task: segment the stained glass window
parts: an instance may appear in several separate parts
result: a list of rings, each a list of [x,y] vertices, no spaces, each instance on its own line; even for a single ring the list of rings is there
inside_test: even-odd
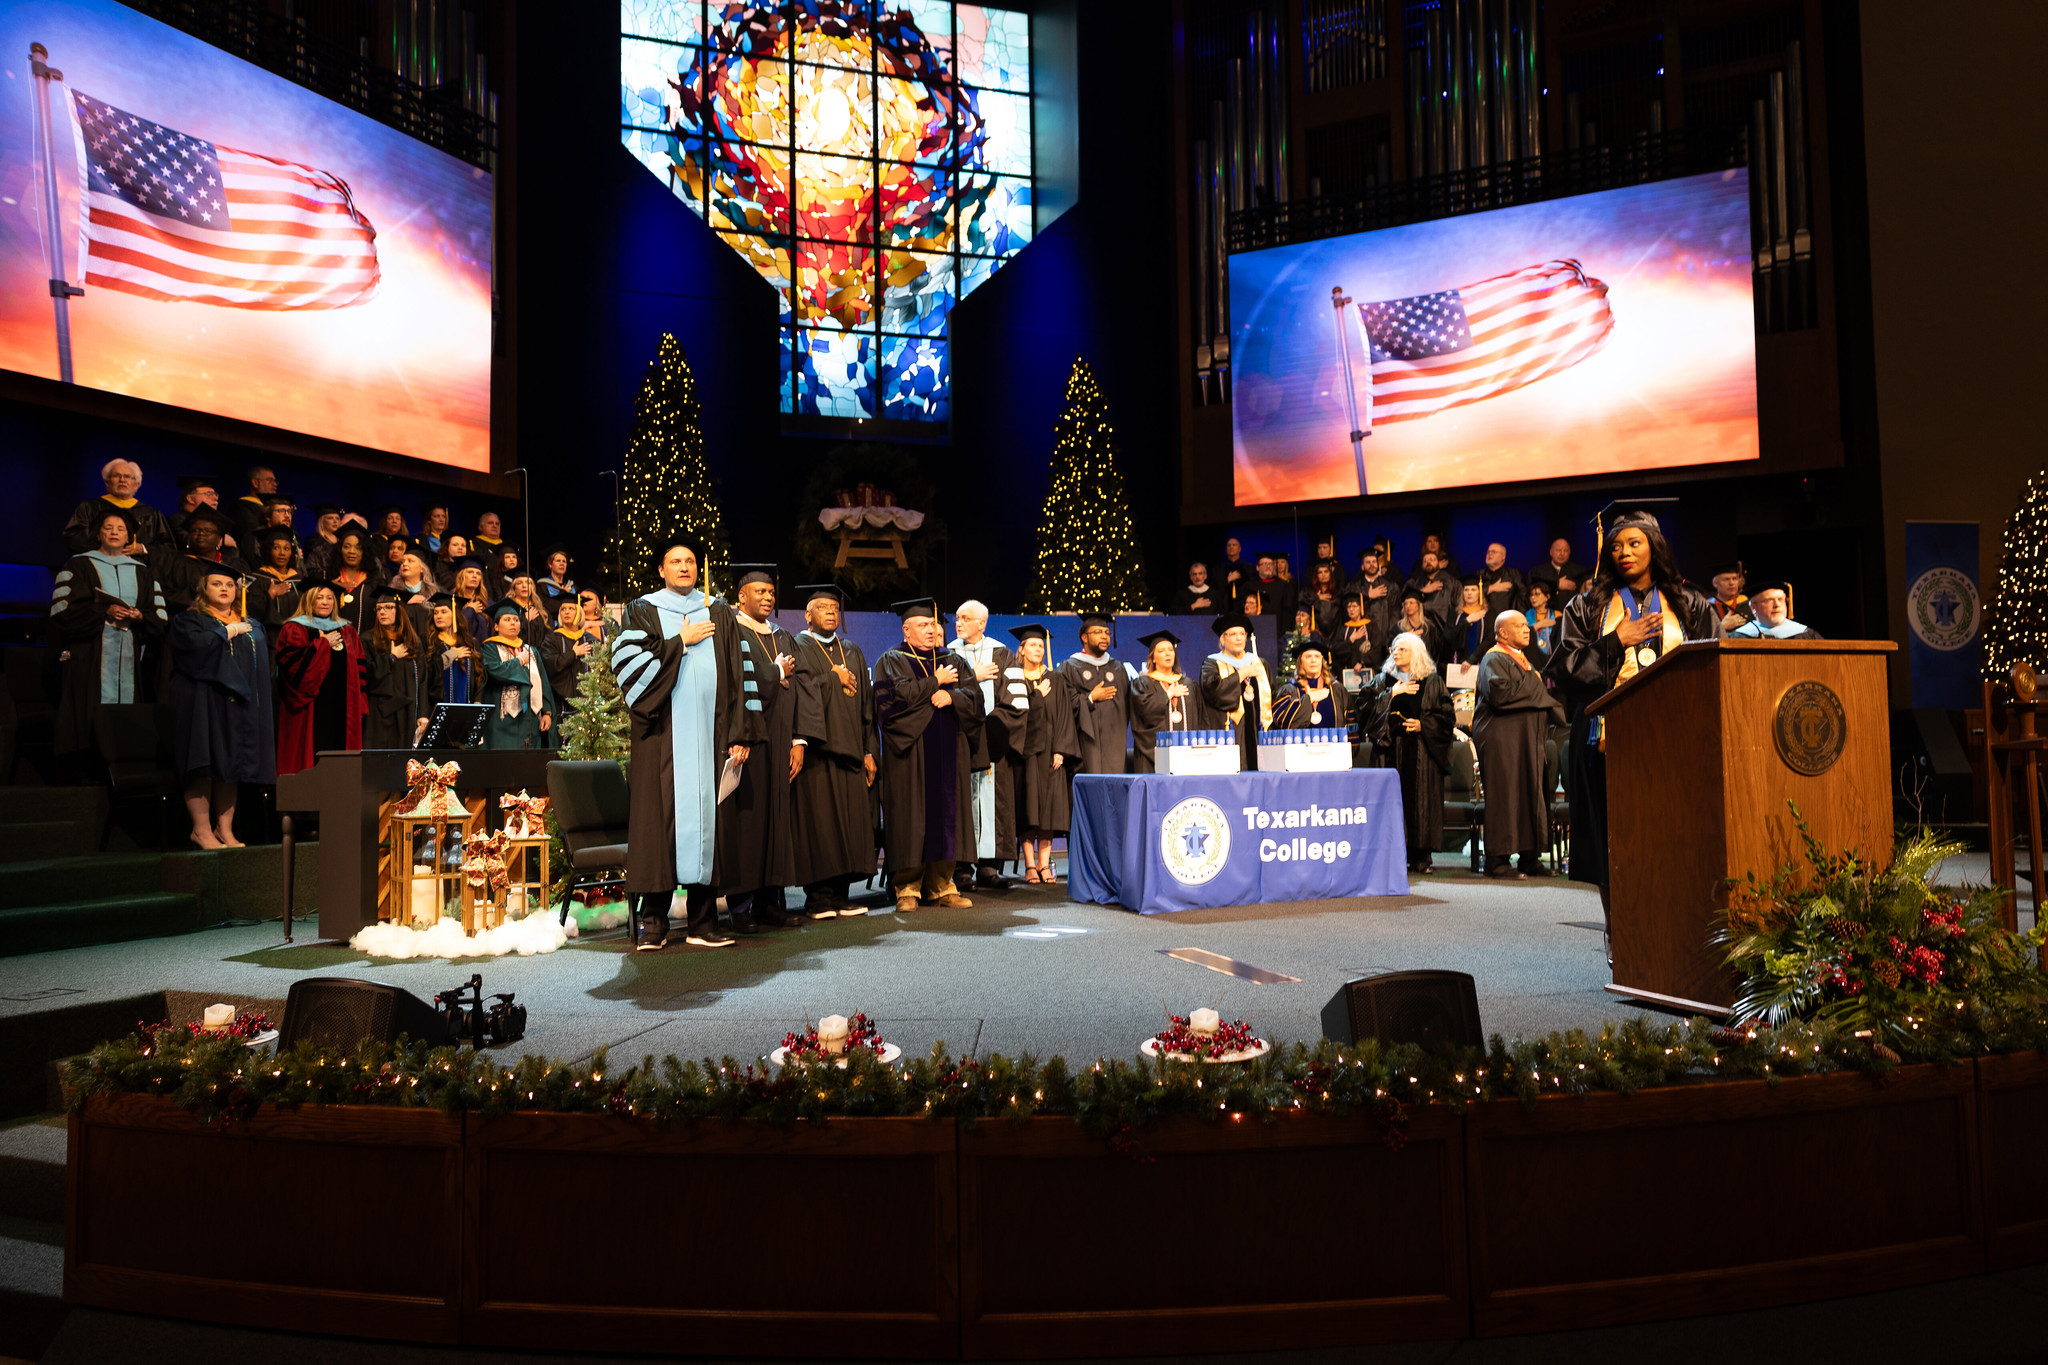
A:
[[[949,0],[792,0],[762,4],[693,0],[622,0],[621,122],[623,143],[778,289],[782,298],[782,402],[785,413],[940,422],[948,419],[950,370],[946,330],[953,306],[1032,239],[1033,165],[1028,14]]]

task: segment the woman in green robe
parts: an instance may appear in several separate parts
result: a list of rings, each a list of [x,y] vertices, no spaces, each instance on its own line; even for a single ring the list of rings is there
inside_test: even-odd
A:
[[[552,728],[556,702],[548,674],[536,648],[520,638],[526,609],[510,599],[497,602],[488,612],[494,633],[479,646],[484,677],[480,699],[496,706],[485,728],[485,747],[495,749],[534,749],[544,747],[544,737]]]

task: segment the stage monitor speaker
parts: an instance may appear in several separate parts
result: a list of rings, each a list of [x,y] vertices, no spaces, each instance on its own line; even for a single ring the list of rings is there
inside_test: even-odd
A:
[[[1384,1044],[1413,1043],[1429,1048],[1485,1045],[1472,975],[1444,970],[1417,970],[1384,974],[1345,983],[1327,1005],[1322,1016],[1324,1035],[1346,1043],[1374,1037]]]
[[[354,1048],[366,1038],[385,1043],[395,1042],[400,1035],[437,1046],[449,1041],[447,1024],[437,1010],[409,992],[395,986],[348,978],[301,979],[289,988],[277,1049],[281,1052],[307,1039],[323,1046]]]

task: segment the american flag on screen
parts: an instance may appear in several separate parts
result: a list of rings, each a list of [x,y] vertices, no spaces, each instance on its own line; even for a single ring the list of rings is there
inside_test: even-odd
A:
[[[353,203],[347,183],[330,173],[304,165],[220,146],[133,115],[82,93],[71,91],[82,182],[81,260],[84,284],[164,301],[186,301],[257,310],[329,310],[365,302],[375,294],[380,278],[374,228]]]
[[[1605,283],[1587,275],[1577,261],[1556,259],[1449,291],[1358,305],[1371,354],[1370,422],[1378,424],[1418,418],[1511,391],[1576,364],[1602,347],[1613,327]]]

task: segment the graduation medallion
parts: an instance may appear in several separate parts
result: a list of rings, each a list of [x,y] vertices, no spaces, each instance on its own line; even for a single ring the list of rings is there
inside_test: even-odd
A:
[[[1323,717],[1320,711],[1311,712],[1310,721],[1312,725],[1318,725],[1323,723]]]
[[[1638,666],[1646,668],[1655,662],[1658,657],[1657,650],[1647,645],[1638,649],[1636,656]]]
[[[1178,725],[1184,722],[1184,718],[1183,714],[1179,709],[1170,710],[1169,717],[1169,721],[1170,725]]]

